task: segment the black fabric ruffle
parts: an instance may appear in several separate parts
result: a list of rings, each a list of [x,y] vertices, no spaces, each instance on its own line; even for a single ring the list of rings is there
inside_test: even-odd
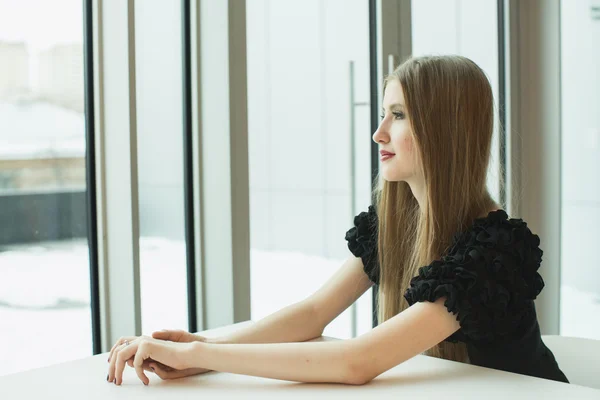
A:
[[[362,259],[365,272],[372,282],[379,285],[379,272],[377,252],[377,231],[378,219],[375,207],[370,205],[367,212],[362,212],[354,217],[354,227],[347,231],[345,237],[349,249],[353,255]]]
[[[413,278],[404,296],[410,305],[422,301],[433,302],[439,298],[446,297],[445,306],[451,312],[456,314],[461,326],[460,335],[453,335],[446,340],[454,341],[461,337],[481,343],[513,339],[534,317],[533,301],[545,286],[543,280],[538,272],[543,252],[539,247],[540,241],[538,236],[532,233],[522,219],[509,219],[504,210],[489,212],[488,217],[477,219],[471,228],[455,237],[453,244],[445,256],[419,269],[419,274]]]
[[[534,301],[544,287],[544,283],[538,271],[542,260],[539,237],[533,234],[522,219],[509,219],[505,211],[500,210],[489,213],[487,217],[475,220],[472,226],[454,237],[451,246],[440,259],[420,268],[404,295],[409,304],[426,301],[433,302],[442,297],[446,298],[444,304],[449,311],[456,315],[462,328],[444,340],[451,342],[466,342],[470,364],[569,383],[568,379],[560,369],[552,353],[542,342]],[[373,207],[355,217],[355,226],[346,233],[349,249],[358,257],[362,257],[366,273],[373,282],[378,283],[380,278],[377,254],[377,216]]]

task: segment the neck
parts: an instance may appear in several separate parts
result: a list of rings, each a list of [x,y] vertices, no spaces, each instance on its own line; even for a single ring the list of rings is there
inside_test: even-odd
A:
[[[409,181],[407,181],[415,198],[417,201],[422,212],[425,208],[426,204],[426,195],[425,184],[422,180],[418,179],[412,179]]]

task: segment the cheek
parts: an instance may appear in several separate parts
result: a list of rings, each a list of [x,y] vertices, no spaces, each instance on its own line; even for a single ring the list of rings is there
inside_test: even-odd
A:
[[[409,134],[401,138],[399,145],[402,158],[403,162],[407,167],[415,169],[418,168],[419,161],[418,161],[416,149],[414,141],[413,136]]]
[[[413,139],[411,135],[405,135],[402,139],[400,144],[401,146],[401,150],[403,154],[412,156],[413,152],[414,145],[413,143]]]

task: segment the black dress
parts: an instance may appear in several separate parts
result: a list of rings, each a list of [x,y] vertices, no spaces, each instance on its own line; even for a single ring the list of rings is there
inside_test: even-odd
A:
[[[543,279],[537,271],[540,266],[542,255],[539,237],[531,232],[526,223],[519,219],[509,219],[504,209],[488,213],[487,217],[476,219],[470,228],[456,235],[450,248],[442,258],[420,268],[417,276],[413,278],[404,296],[409,305],[424,301],[433,302],[441,297],[446,297],[444,306],[456,316],[462,328],[444,340],[453,343],[466,342],[470,364],[569,383],[566,377],[559,367],[552,352],[543,343],[536,314],[534,300],[544,287]],[[377,213],[371,205],[367,212],[362,212],[354,218],[354,227],[346,232],[349,250],[356,256],[362,259],[365,272],[373,283],[379,284],[379,271],[377,255]]]

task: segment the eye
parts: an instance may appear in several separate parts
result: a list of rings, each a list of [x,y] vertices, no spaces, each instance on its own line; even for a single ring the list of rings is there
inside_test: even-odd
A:
[[[383,120],[385,117],[385,115],[383,114],[380,115],[381,120]]]
[[[393,112],[394,118],[397,119],[404,119],[405,117],[405,116],[403,112]]]

